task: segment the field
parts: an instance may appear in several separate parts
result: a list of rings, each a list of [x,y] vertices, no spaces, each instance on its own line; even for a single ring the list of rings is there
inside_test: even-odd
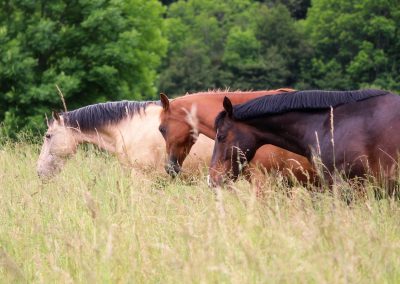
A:
[[[206,170],[195,177],[172,180],[165,175],[158,175],[154,172],[132,173],[121,167],[115,158],[92,149],[82,150],[66,164],[65,170],[51,181],[43,183],[36,177],[35,166],[40,146],[22,143],[4,145],[0,150],[0,283],[7,283],[208,283],[400,283],[400,202],[389,198],[375,199],[371,184],[360,193],[343,183],[332,193],[310,191],[300,186],[289,188],[282,183],[279,176],[265,177],[270,180],[265,187],[265,198],[256,199],[248,182],[240,181],[231,190],[211,191],[205,183]],[[342,196],[342,192],[355,193],[349,205]]]

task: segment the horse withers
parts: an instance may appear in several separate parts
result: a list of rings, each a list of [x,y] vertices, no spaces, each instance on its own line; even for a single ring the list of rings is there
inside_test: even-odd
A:
[[[292,89],[280,89],[276,90],[252,91],[245,92],[213,91],[197,93],[183,96],[175,99],[169,100],[165,94],[160,95],[163,108],[159,129],[165,140],[168,159],[166,166],[166,170],[170,175],[174,175],[178,174],[186,157],[191,151],[192,146],[197,145],[196,138],[199,134],[203,134],[211,139],[215,139],[214,120],[218,113],[223,110],[222,103],[225,96],[231,100],[236,104],[243,103],[255,98],[293,91]],[[250,164],[250,170],[246,171],[251,174],[257,181],[264,179],[264,169],[268,171],[280,171],[286,176],[290,178],[294,177],[305,183],[313,179],[314,175],[311,165],[306,158],[283,149],[270,145],[265,145],[259,149]],[[258,171],[261,165],[262,171]]]
[[[230,98],[225,98],[223,104],[224,109],[215,120],[215,129],[217,133],[210,170],[211,181],[213,185],[222,185],[226,179],[234,179],[238,176],[240,163],[252,159],[258,148],[265,144],[271,144],[288,150],[308,158],[310,162],[315,161],[315,155],[318,155],[323,166],[325,178],[332,183],[332,173],[339,172],[349,178],[362,177],[371,174],[379,178],[394,178],[400,144],[400,97],[388,92],[379,90],[339,91],[301,91],[262,97],[243,104],[233,106]]]
[[[159,163],[165,159],[165,148],[162,136],[158,130],[162,108],[159,101],[138,102],[134,101],[121,101],[95,104],[60,114],[54,114],[52,119],[46,123],[48,127],[37,163],[37,172],[40,178],[48,178],[53,176],[61,170],[66,160],[75,154],[79,144],[84,143],[93,144],[104,150],[115,154],[123,165],[137,169],[154,169],[158,171],[163,171],[163,163]],[[210,159],[213,141],[201,135],[197,146],[187,163],[189,168],[194,170],[207,164]]]

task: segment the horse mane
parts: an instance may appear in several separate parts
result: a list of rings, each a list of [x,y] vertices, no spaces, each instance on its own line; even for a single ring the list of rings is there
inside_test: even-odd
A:
[[[365,89],[366,90],[346,91],[324,91],[320,90],[296,91],[260,97],[245,103],[233,106],[233,117],[238,120],[243,120],[253,118],[267,114],[277,114],[295,110],[324,109],[340,105],[363,100],[377,96],[389,94],[390,92],[381,90]]]
[[[206,91],[191,93],[186,93],[183,97],[187,96],[202,95],[217,95],[223,93],[238,94],[242,94],[258,92],[264,92],[268,93],[273,91],[280,92],[293,92],[294,90],[295,89],[287,88],[282,88],[271,90],[246,90],[244,91],[239,89],[233,90],[229,88],[222,89],[218,88],[216,89],[210,89]]]
[[[96,128],[100,128],[104,126],[117,123],[127,117],[132,117],[145,111],[149,105],[161,105],[161,101],[118,101],[116,102],[112,102],[100,103],[87,106],[71,111],[65,112],[61,114],[63,116],[65,125],[72,127],[78,128],[81,130],[93,130]]]

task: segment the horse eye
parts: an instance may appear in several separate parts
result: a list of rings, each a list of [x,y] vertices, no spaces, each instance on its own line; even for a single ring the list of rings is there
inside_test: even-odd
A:
[[[45,137],[46,139],[50,139],[52,135],[50,134],[46,134]]]
[[[160,126],[159,128],[159,132],[160,131],[162,135],[165,135],[166,131],[166,128],[164,126]]]
[[[226,137],[226,135],[218,134],[217,136],[217,140],[218,142],[222,142]]]

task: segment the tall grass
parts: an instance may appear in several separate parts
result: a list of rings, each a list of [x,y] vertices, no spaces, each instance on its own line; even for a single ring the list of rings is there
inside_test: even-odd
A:
[[[38,154],[38,147],[24,143],[3,145],[0,152],[0,282],[65,283],[319,283],[400,283],[400,203],[391,199],[375,199],[370,185],[349,204],[336,193],[311,191],[299,186],[288,189],[279,176],[267,176],[264,199],[257,199],[248,183],[240,180],[233,189],[215,192],[207,188],[204,173],[191,178],[172,180],[165,175],[152,172],[131,172],[122,168],[114,158],[91,149],[80,152],[66,164],[65,170],[51,181],[43,183],[36,177],[35,164]],[[342,184],[340,189],[351,191],[350,185]]]

